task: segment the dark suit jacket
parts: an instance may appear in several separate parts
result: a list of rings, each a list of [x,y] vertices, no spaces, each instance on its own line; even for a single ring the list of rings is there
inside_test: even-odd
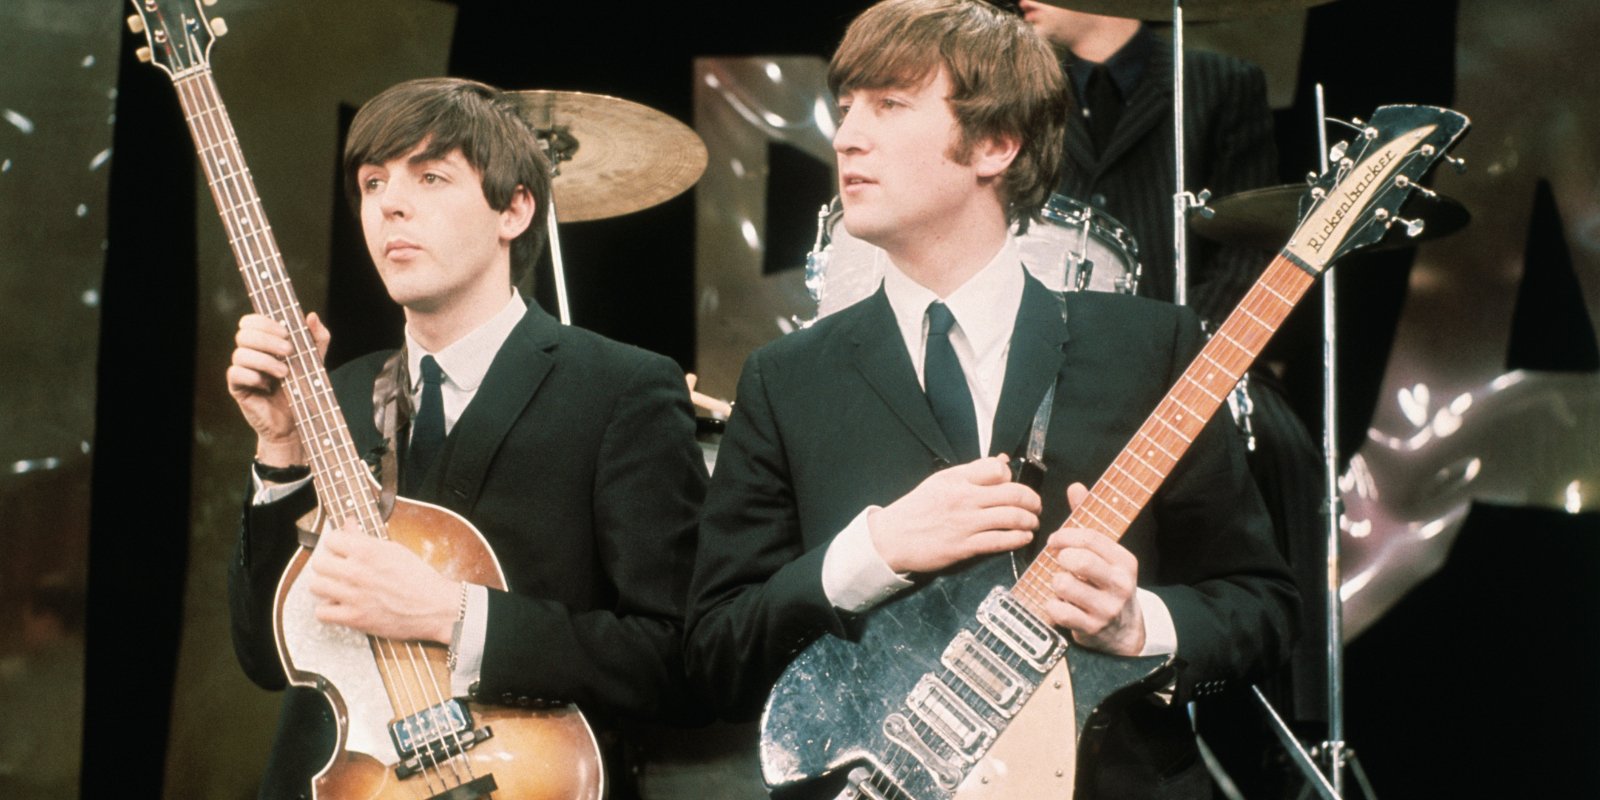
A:
[[[820,571],[826,547],[856,514],[869,505],[889,505],[953,457],[921,390],[882,290],[868,299],[758,350],[746,364],[704,511],[691,600],[686,656],[691,677],[724,713],[747,716],[757,710],[777,676],[802,646],[823,633],[847,636],[846,623],[823,595]],[[1139,558],[1139,582],[1162,597],[1176,622],[1181,669],[1173,706],[1142,704],[1115,726],[1095,768],[1122,797],[1157,796],[1154,782],[1200,771],[1181,705],[1193,695],[1277,664],[1287,651],[1297,596],[1272,545],[1260,499],[1245,472],[1241,450],[1224,417],[1208,427],[1121,541]],[[1092,485],[1180,374],[1201,343],[1193,313],[1135,297],[1088,292],[1069,294],[1061,301],[1029,277],[1016,322],[990,452],[1020,453],[1035,409],[1052,381],[1057,392],[1046,452],[1042,531],[1057,529],[1066,517],[1065,488],[1073,480]]]
[[[1146,67],[1102,153],[1096,155],[1086,126],[1073,114],[1067,126],[1060,192],[1104,210],[1128,228],[1138,244],[1144,270],[1138,294],[1170,302],[1174,296],[1172,201],[1174,178],[1172,115],[1172,55],[1169,40],[1153,41]],[[1263,72],[1253,64],[1216,53],[1192,50],[1185,53],[1185,153],[1188,190],[1210,189],[1216,198],[1277,183],[1277,155]],[[1189,237],[1189,302],[1205,319],[1220,324],[1271,259],[1268,252],[1220,245],[1191,233]]]
[[[621,719],[675,717],[686,708],[681,665],[681,626],[705,472],[682,372],[671,360],[557,322],[533,305],[494,358],[480,389],[455,425],[415,498],[445,506],[469,519],[494,547],[511,591],[489,593],[488,634],[476,700],[529,706],[546,701],[576,702],[599,728]],[[310,487],[272,505],[247,507],[228,579],[236,654],[250,678],[267,689],[281,689],[286,683],[271,634],[274,586],[297,544],[292,522],[315,504]],[[262,796],[290,796],[303,790],[332,747],[326,702],[309,689],[290,689],[286,698]],[[369,452],[380,444],[372,413],[373,380],[388,354],[375,352],[333,372],[334,387],[359,452]]]

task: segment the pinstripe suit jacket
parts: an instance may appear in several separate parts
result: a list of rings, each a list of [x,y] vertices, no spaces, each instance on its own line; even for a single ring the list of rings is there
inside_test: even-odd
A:
[[[1128,227],[1138,243],[1144,271],[1139,294],[1166,301],[1174,299],[1172,230],[1173,160],[1171,50],[1168,41],[1154,42],[1144,71],[1102,153],[1096,155],[1086,126],[1077,114],[1071,115],[1064,141],[1065,160],[1059,192],[1102,209]],[[1192,51],[1185,54],[1185,127],[1186,187],[1194,192],[1206,187],[1217,197],[1276,183],[1277,159],[1263,72],[1253,64],[1215,53]],[[1222,245],[1190,236],[1189,302],[1205,319],[1220,323],[1262,271],[1271,255],[1260,251]]]

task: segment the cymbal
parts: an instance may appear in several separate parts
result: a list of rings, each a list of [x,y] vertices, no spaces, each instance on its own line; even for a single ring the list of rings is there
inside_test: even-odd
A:
[[[1305,185],[1291,184],[1244,191],[1207,204],[1216,213],[1210,220],[1198,213],[1190,218],[1190,229],[1209,239],[1228,244],[1276,251],[1285,246],[1299,223],[1299,201],[1310,189]],[[1430,198],[1415,193],[1401,205],[1396,217],[1423,220],[1424,228],[1417,237],[1407,237],[1398,225],[1368,250],[1393,249],[1415,245],[1423,241],[1443,237],[1463,228],[1471,219],[1470,212],[1456,200],[1440,195]]]
[[[1331,2],[1331,0],[1183,0],[1183,14],[1185,22],[1206,22],[1266,15],[1302,9]],[[1173,17],[1173,3],[1169,0],[1039,0],[1047,4],[1087,13],[1152,21],[1171,21]]]
[[[707,166],[707,151],[701,138],[690,128],[669,115],[638,103],[604,95],[565,91],[531,90],[510,92],[521,104],[524,116],[550,146],[547,156],[552,157],[554,204],[559,222],[575,222],[615,217],[648,208],[676,196],[694,184]]]

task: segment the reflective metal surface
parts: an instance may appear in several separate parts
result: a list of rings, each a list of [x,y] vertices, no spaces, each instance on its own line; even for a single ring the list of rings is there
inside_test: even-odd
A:
[[[699,390],[713,396],[731,399],[743,360],[757,347],[793,328],[793,318],[811,318],[815,307],[802,282],[803,249],[775,256],[791,258],[797,269],[763,275],[762,262],[768,232],[780,225],[811,227],[814,218],[769,220],[766,207],[769,145],[778,142],[796,148],[832,174],[833,102],[825,87],[825,62],[819,57],[700,57],[694,61],[694,127],[706,144],[709,163],[696,191],[697,370],[700,376]],[[823,195],[805,203],[813,209],[829,199]]]
[[[1585,0],[1566,0],[1515,9],[1485,0],[1465,0],[1460,4],[1456,107],[1472,116],[1476,131],[1458,151],[1470,164],[1464,176],[1441,170],[1434,185],[1473,211],[1473,222],[1462,233],[1421,247],[1368,437],[1342,481],[1346,639],[1355,636],[1443,563],[1472,501],[1565,510],[1571,513],[1600,510],[1600,373],[1508,371],[1506,364],[1518,296],[1526,270],[1559,269],[1565,265],[1524,264],[1529,241],[1537,183],[1548,180],[1565,230],[1565,241],[1581,297],[1561,297],[1548,314],[1587,314],[1591,332],[1600,315],[1600,156],[1594,132],[1600,129],[1600,74],[1592,67],[1592,44],[1600,34],[1600,10]]]

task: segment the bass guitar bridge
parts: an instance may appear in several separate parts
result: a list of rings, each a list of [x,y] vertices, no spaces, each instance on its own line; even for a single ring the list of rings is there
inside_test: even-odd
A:
[[[457,699],[451,699],[400,719],[389,725],[390,737],[402,760],[395,766],[396,776],[403,780],[461,754],[493,736],[491,727],[474,728],[472,716],[466,704]]]

